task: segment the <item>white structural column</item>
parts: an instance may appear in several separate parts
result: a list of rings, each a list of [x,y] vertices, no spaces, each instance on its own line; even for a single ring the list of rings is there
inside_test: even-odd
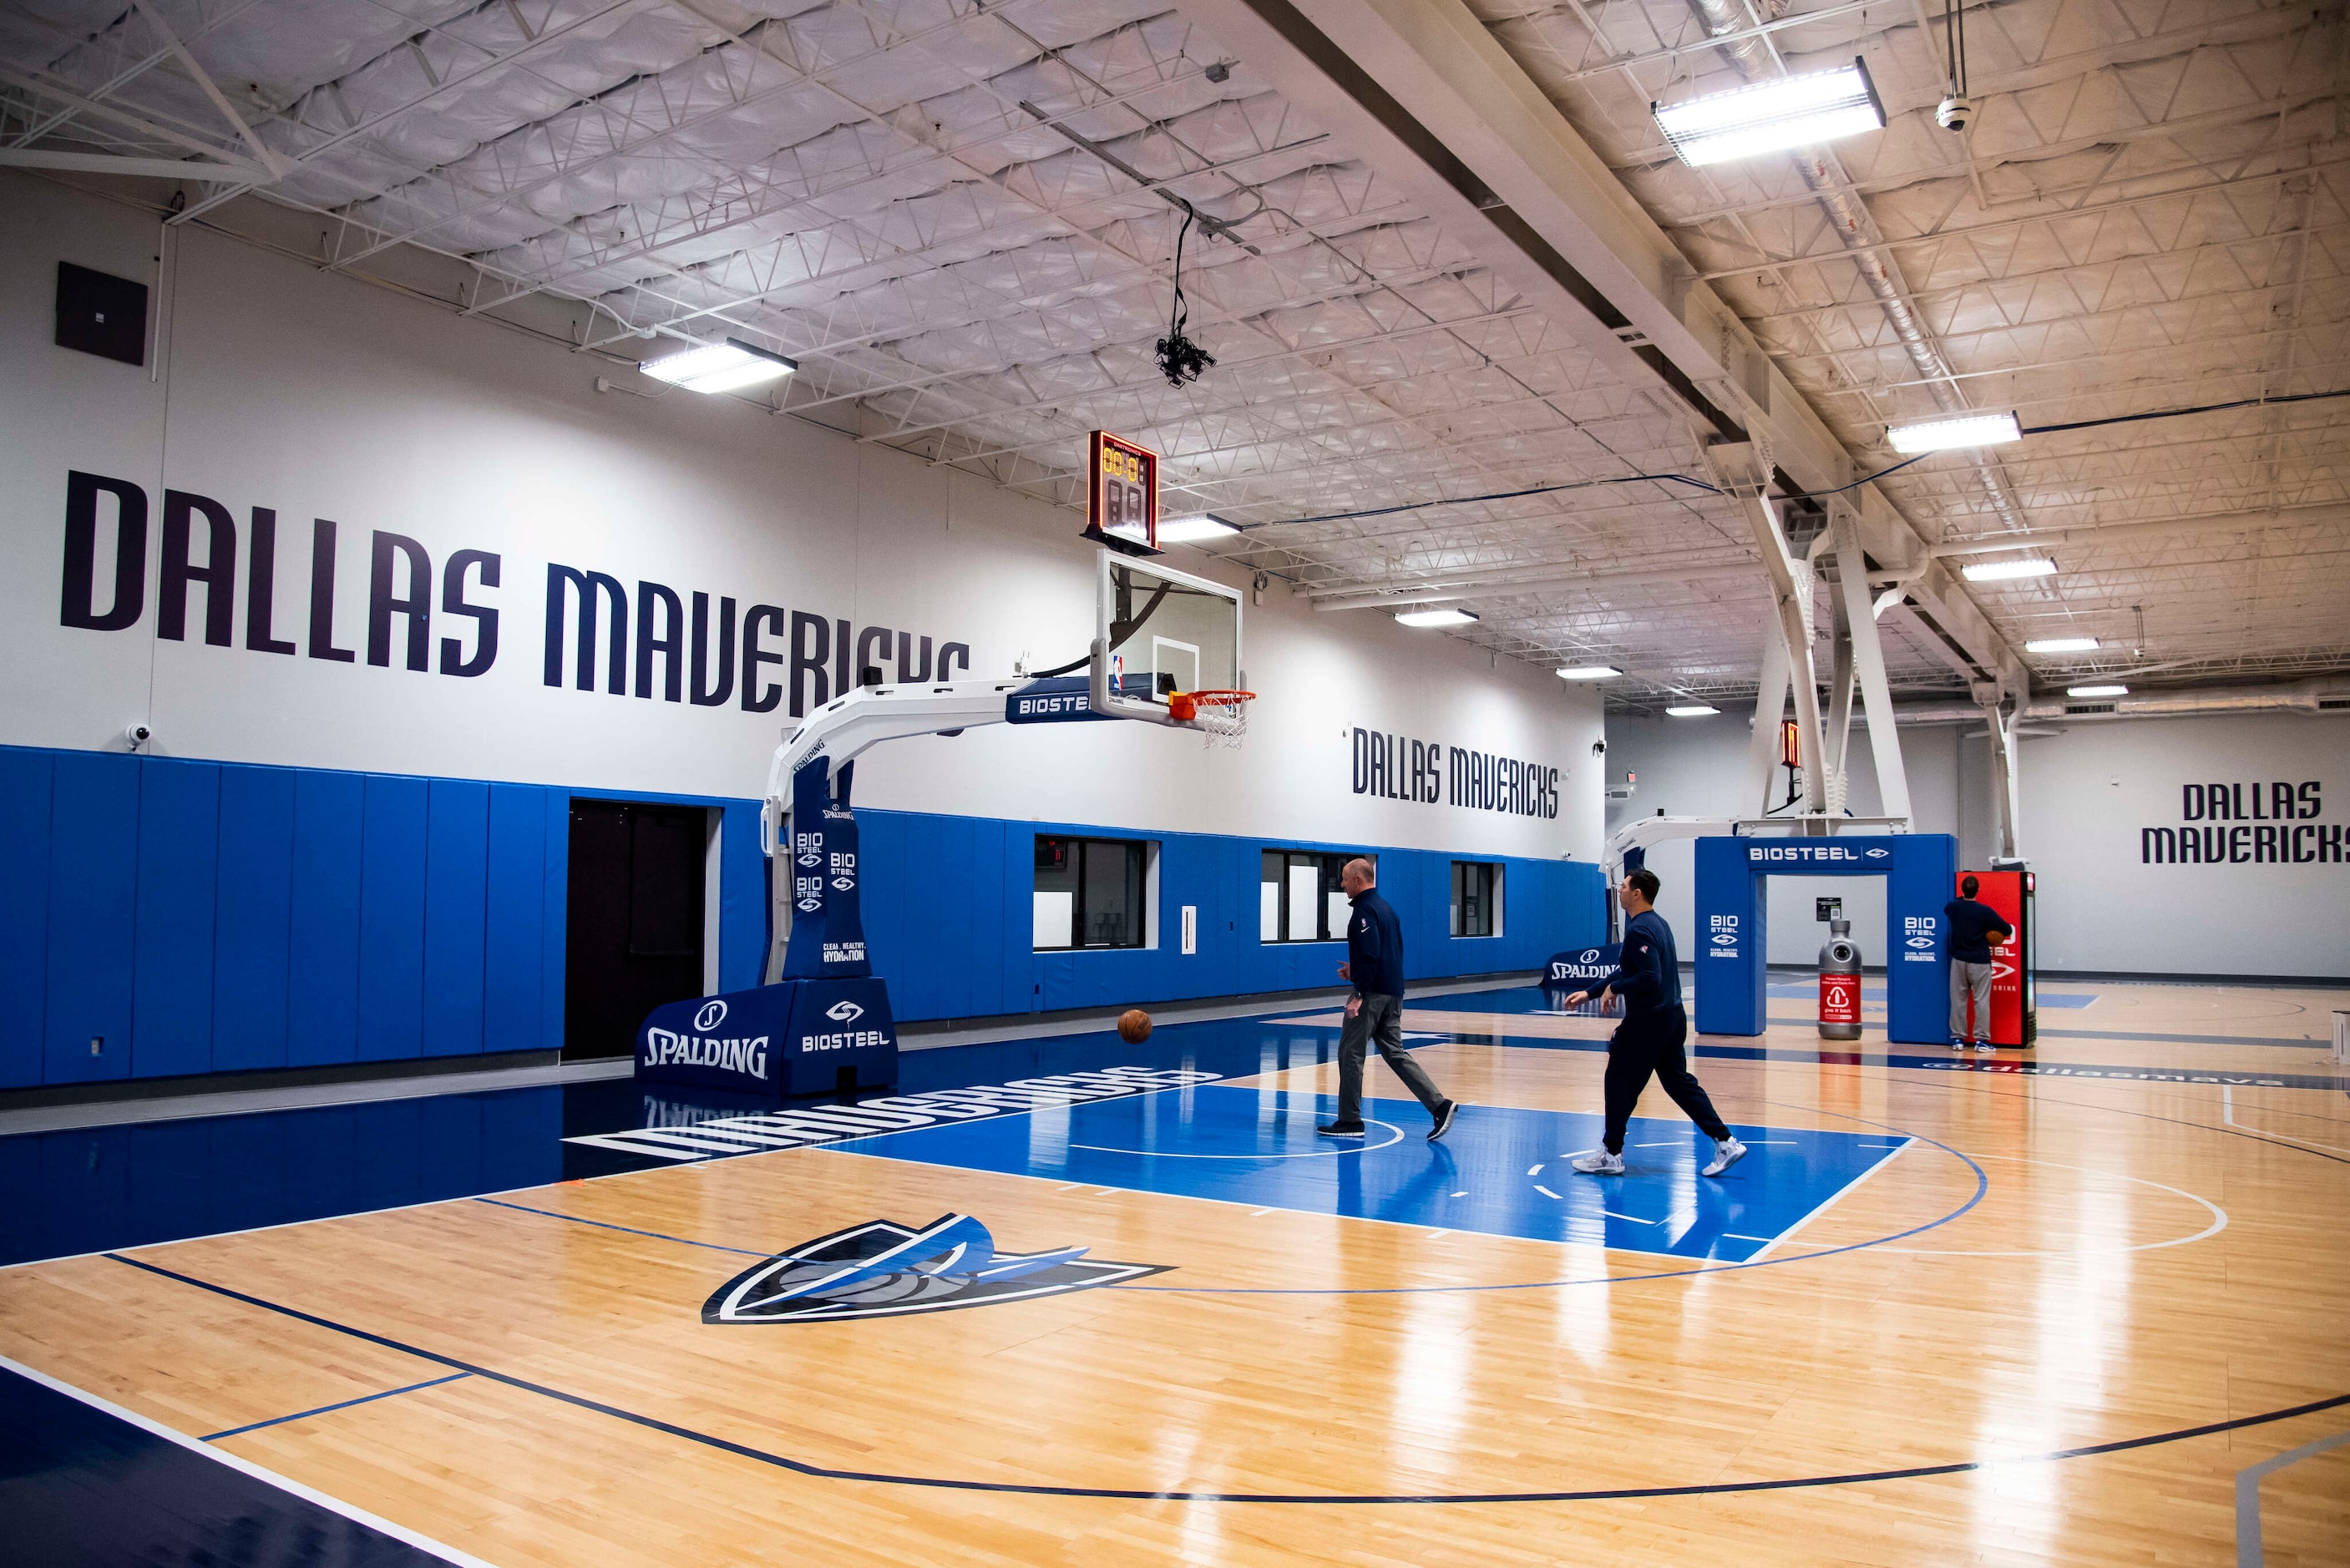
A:
[[[1830,594],[1831,656],[1828,710],[1825,719],[1824,763],[1826,778],[1826,808],[1831,815],[1841,815],[1847,807],[1849,794],[1848,759],[1855,680],[1854,640],[1847,603],[1839,583],[1837,591]]]
[[[1760,672],[1744,800],[1745,807],[1759,815],[1769,814],[1773,805],[1771,795],[1778,753],[1777,740],[1785,708],[1788,687],[1788,665],[1783,637],[1775,620],[1765,631],[1760,662]]]
[[[1804,814],[1816,815],[1825,812],[1827,794],[1822,718],[1811,627],[1811,589],[1814,579],[1808,563],[1799,563],[1787,547],[1775,508],[1759,481],[1771,470],[1767,454],[1750,447],[1752,477],[1742,482],[1731,472],[1737,460],[1730,455],[1734,449],[1717,448],[1716,472],[1748,518],[1772,591],[1787,683],[1793,693],[1802,758]],[[1765,706],[1758,703],[1758,718]]]
[[[1995,701],[1983,705],[1988,722],[1996,838],[1999,857],[2012,859],[2020,857],[2020,790],[2016,731],[2022,719],[2022,705],[2011,701]]]
[[[1910,819],[1912,809],[1885,665],[1866,576],[1866,562],[1856,518],[1841,504],[1831,508],[1829,524],[1838,571],[1838,614],[1836,762],[1840,774],[1849,763],[1848,730],[1851,695],[1856,685],[1866,712],[1870,748],[1878,785],[1880,813],[1889,817]],[[1840,787],[1837,809],[1844,805]]]

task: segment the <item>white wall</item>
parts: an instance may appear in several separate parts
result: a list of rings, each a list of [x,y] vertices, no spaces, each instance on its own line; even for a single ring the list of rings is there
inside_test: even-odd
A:
[[[1620,786],[1628,774],[1638,775],[1631,800],[1607,802],[1610,831],[1637,815],[1755,815],[1758,805],[1744,794],[1752,705],[1702,719],[1614,717],[1607,724],[1608,784]],[[1814,919],[1815,897],[1838,897],[1869,966],[1880,967],[1886,959],[1885,899],[1881,878],[1773,877],[1769,886],[1769,963],[1811,964],[1829,930]],[[1917,832],[1959,832],[1960,743],[1953,729],[1937,727],[1906,730],[1900,735]],[[1693,925],[1693,840],[1670,841],[1650,851],[1646,861],[1663,881],[1658,906],[1688,948]],[[1876,815],[1880,807],[1866,726],[1854,725],[1849,808],[1856,815]],[[1784,770],[1778,771],[1773,803],[1784,799]]]
[[[2040,963],[2044,969],[2350,978],[2350,863],[2147,864],[2144,829],[2187,826],[2185,785],[2229,784],[2230,804],[2259,784],[2265,797],[2279,782],[2293,785],[2299,816],[2284,825],[2288,854],[2293,827],[2337,826],[2350,838],[2350,717],[2280,713],[2085,723],[2022,745],[2022,848],[2039,876]],[[2261,822],[2229,818],[2224,825],[2249,826],[2242,852],[2255,854],[2259,828],[2274,824],[2264,798]],[[2299,786],[2316,784],[2313,800]],[[2299,847],[2314,850],[2314,833]]]
[[[2081,723],[2022,741],[2021,848],[2038,877],[2039,961],[2043,970],[2350,978],[2350,863],[2146,864],[2143,828],[2183,826],[2183,786],[2197,784],[2317,784],[2317,815],[2293,823],[2350,825],[2350,722],[2336,715],[2258,714]],[[1609,784],[1638,774],[1634,798],[1607,804],[1610,829],[1637,815],[1747,815],[1742,794],[1750,714],[1729,711],[1707,720],[1612,719],[1607,725]],[[1905,728],[1900,733],[1918,830],[1958,833],[1962,867],[1983,867],[1991,852],[1988,741],[1942,725]],[[1883,888],[1873,878],[1772,878],[1770,962],[1810,964],[1825,931],[1812,919],[1814,895],[1840,896],[1871,964],[1883,962]],[[1686,840],[1651,852],[1649,863],[1666,882],[1659,906],[1679,929],[1688,930],[1693,855]],[[1856,815],[1876,812],[1877,795],[1860,732],[1850,803]]]
[[[22,175],[0,175],[0,742],[98,749],[144,721],[165,754],[687,794],[756,794],[788,715],[572,690],[542,681],[546,584],[550,561],[669,587],[822,614],[970,644],[973,679],[1062,662],[1085,651],[1092,618],[1091,557],[1076,516],[918,460],[723,399],[597,395],[597,365],[543,343],[191,229],[174,234],[160,353],[138,369],[53,347],[51,309],[58,260],[155,283],[158,230],[149,218]],[[1369,616],[1313,616],[1277,584],[1247,615],[1247,671],[1262,698],[1243,753],[1208,752],[1200,739],[1130,723],[994,728],[885,746],[859,768],[859,805],[1593,860],[1600,847],[1597,697],[1452,639]],[[470,597],[499,609],[500,650],[489,672],[471,680],[402,667],[406,619],[395,617],[390,667],[366,662],[370,537],[378,530],[415,538],[439,568],[460,548],[496,552],[502,582]],[[1351,732],[1361,725],[1562,769],[1556,819],[1359,796],[1352,789]],[[134,628],[109,633],[59,624],[67,475],[74,469],[134,481],[149,496],[145,610]],[[203,587],[192,588],[186,640],[158,638],[158,566],[166,486],[219,501],[240,530],[233,647],[203,640]],[[292,657],[246,648],[247,562],[255,507],[277,515],[276,636],[306,648]],[[312,518],[338,523],[335,640],[359,659],[332,663],[307,654]],[[113,502],[101,500],[98,607],[110,601]],[[431,638],[473,635],[436,603]],[[1177,548],[1171,565],[1206,571],[1205,556]]]

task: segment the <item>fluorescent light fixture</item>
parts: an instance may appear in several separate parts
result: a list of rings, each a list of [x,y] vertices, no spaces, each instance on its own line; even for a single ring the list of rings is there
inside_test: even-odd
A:
[[[1161,521],[1158,535],[1161,543],[1196,543],[1213,538],[1238,534],[1239,530],[1233,526],[1211,516],[1201,515]]]
[[[1962,575],[1967,580],[1979,582],[1998,581],[2043,576],[2054,574],[2057,569],[2054,561],[2034,557],[1968,564],[1961,568]]]
[[[1570,680],[1593,680],[1617,678],[1623,675],[1622,670],[1609,665],[1600,665],[1559,668],[1555,672],[1559,678]]]
[[[2066,695],[2075,698],[2111,698],[2127,695],[2129,689],[2125,684],[2094,684],[2068,687]]]
[[[1721,711],[1713,705],[1700,703],[1669,706],[1665,711],[1669,716],[1679,718],[1691,718],[1715,715]]]
[[[1972,415],[1887,428],[1887,440],[1895,452],[1906,454],[1979,447],[2021,440],[2022,432],[2014,411],[1996,413]]]
[[[1850,66],[1758,83],[1669,105],[1652,103],[1652,113],[1659,129],[1685,165],[1704,166],[1884,128],[1887,117],[1863,62],[1857,56]]]
[[[639,370],[650,378],[705,394],[725,392],[773,380],[796,371],[795,360],[732,337],[723,342],[690,348],[656,359],[639,362]]]
[[[2074,637],[2028,640],[2024,646],[2027,652],[2047,654],[2094,651],[2101,647],[2099,640],[2092,637]]]
[[[1453,607],[1428,607],[1397,612],[1393,618],[1401,625],[1416,628],[1441,627],[1465,624],[1477,621],[1480,618],[1473,612]]]

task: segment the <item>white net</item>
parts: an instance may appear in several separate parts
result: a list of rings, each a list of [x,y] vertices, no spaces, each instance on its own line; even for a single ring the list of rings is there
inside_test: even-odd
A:
[[[1248,726],[1248,715],[1254,693],[1240,691],[1215,691],[1192,694],[1196,708],[1196,724],[1210,747],[1237,748],[1243,745]]]

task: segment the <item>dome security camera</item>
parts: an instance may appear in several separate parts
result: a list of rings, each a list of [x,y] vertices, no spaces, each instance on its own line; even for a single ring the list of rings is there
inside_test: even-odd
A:
[[[1936,121],[1941,128],[1955,132],[1962,132],[1967,129],[1974,111],[1974,106],[1970,99],[1963,96],[1952,95],[1944,98],[1938,106],[1935,114]]]
[[[144,723],[134,723],[126,728],[125,738],[131,751],[139,751],[151,740],[153,732],[151,727]]]

